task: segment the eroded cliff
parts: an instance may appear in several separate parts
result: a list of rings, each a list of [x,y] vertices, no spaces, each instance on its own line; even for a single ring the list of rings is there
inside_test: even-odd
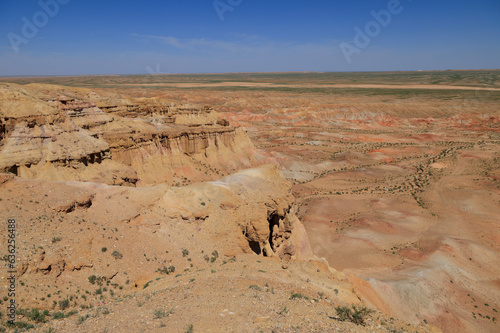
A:
[[[2,84],[0,88],[0,171],[7,171],[26,178],[37,178],[49,180],[71,180],[99,182],[116,185],[147,186],[159,183],[184,184],[188,181],[209,179],[260,163],[262,159],[242,129],[233,127],[211,108],[192,105],[177,105],[158,98],[125,100],[120,98],[104,98],[90,91],[52,86]]]

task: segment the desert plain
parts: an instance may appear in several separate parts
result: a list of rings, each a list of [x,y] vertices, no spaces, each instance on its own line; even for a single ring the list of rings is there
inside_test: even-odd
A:
[[[2,259],[0,331],[65,332],[69,331],[128,332],[498,332],[500,298],[500,70],[473,71],[334,73],[261,73],[1,78],[0,85],[0,216],[3,226],[0,249]],[[9,231],[8,220],[15,221],[15,279],[16,323],[9,324]],[[361,321],[342,317],[342,309],[357,309]]]

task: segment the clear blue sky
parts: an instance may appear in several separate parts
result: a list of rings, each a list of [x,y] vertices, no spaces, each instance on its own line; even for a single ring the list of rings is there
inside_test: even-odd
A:
[[[58,12],[47,14],[37,0],[0,0],[0,75],[145,74],[150,72],[173,73],[241,72],[248,71],[355,71],[469,69],[500,68],[500,0],[401,0],[397,7],[397,0],[160,0],[139,1],[123,0],[40,0],[44,3],[58,3]],[[392,1],[395,8],[389,22],[377,23],[371,13],[386,10]],[[366,24],[371,27],[369,41],[360,38],[355,45],[356,27],[366,34]],[[340,45],[350,45],[348,62]],[[227,7],[216,10],[214,3]],[[28,27],[37,23],[36,32]]]

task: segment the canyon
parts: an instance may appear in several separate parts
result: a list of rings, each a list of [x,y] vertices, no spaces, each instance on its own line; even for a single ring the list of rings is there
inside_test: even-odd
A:
[[[45,79],[12,79],[0,84],[0,155],[2,220],[15,219],[19,226],[19,292],[20,318],[29,318],[28,308],[61,312],[66,303],[84,319],[69,318],[36,324],[35,330],[89,330],[104,326],[113,331],[137,329],[181,331],[187,324],[204,331],[216,331],[221,325],[231,331],[274,331],[495,332],[499,305],[500,123],[496,86],[489,90],[470,83],[481,73],[464,73],[465,84],[444,81],[433,90],[428,78],[438,74],[422,72],[418,80],[399,74],[392,79],[401,83],[396,89],[378,82],[385,74],[360,76],[356,85],[339,76],[334,82],[327,74],[307,74],[117,77]],[[354,305],[372,308],[364,326],[341,321],[334,308]],[[164,316],[154,315],[158,309],[167,311]]]

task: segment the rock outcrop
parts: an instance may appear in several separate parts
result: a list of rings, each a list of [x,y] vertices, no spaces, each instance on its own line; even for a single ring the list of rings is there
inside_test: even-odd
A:
[[[181,184],[190,179],[198,180],[214,178],[258,163],[262,159],[242,129],[232,127],[209,106],[175,105],[159,98],[126,100],[120,99],[104,99],[85,90],[70,91],[61,87],[30,85],[24,87],[2,83],[0,93],[0,171],[7,171],[26,178],[39,178],[49,180],[70,180],[100,182],[114,185],[147,186],[159,183]]]
[[[293,257],[302,259],[313,257],[304,228],[295,215],[294,200],[290,190],[290,185],[283,177],[281,173],[275,165],[266,165],[258,168],[245,170],[213,182],[196,184],[180,188],[174,188],[168,191],[158,204],[157,208],[167,211],[171,219],[181,219],[196,223],[202,221],[211,237],[218,240],[218,244],[225,252],[233,255],[241,252],[250,253],[271,257],[276,256],[285,261]]]
[[[168,260],[170,265],[183,266],[181,255],[165,255],[169,253],[179,253],[183,249],[183,258],[191,251],[192,264],[199,266],[207,259],[202,254],[218,253],[212,255],[214,262],[219,255],[228,258],[247,253],[276,258],[284,262],[296,259],[306,260],[314,259],[303,226],[295,216],[289,185],[275,165],[266,165],[242,171],[214,182],[194,184],[179,188],[162,185],[146,188],[126,188],[94,183],[72,182],[49,182],[41,180],[29,180],[2,174],[0,187],[5,208],[0,213],[0,218],[6,220],[14,217],[19,227],[19,239],[29,240],[29,244],[38,244],[38,249],[24,252],[18,263],[23,281],[38,288],[46,285],[61,284],[65,286],[71,281],[85,282],[89,275],[103,276],[123,284],[126,279],[140,280],[142,276],[154,277],[156,270]],[[23,306],[49,307],[51,299],[30,301],[30,297],[24,297]],[[15,207],[18,203],[29,209],[19,211]],[[25,295],[29,289],[24,288],[19,294]],[[113,253],[110,261],[107,249]],[[42,294],[41,290],[30,291]],[[150,261],[145,258],[159,258]]]

